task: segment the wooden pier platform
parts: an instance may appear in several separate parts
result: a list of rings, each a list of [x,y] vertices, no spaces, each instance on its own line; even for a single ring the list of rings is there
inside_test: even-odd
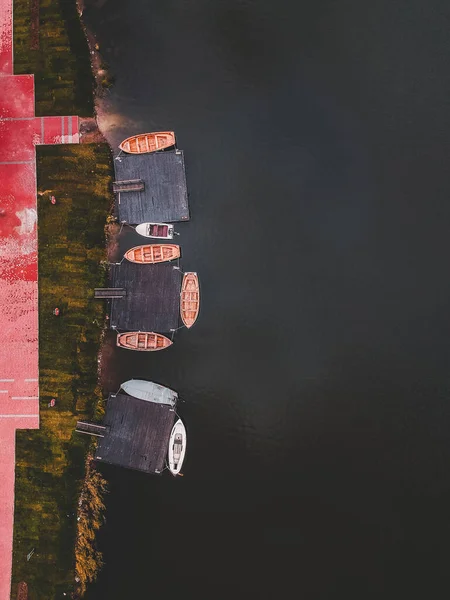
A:
[[[180,296],[182,277],[181,272],[170,263],[142,265],[125,261],[119,265],[110,265],[110,284],[112,288],[122,288],[126,290],[126,296],[110,299],[110,327],[121,331],[130,330],[153,331],[161,333],[166,333],[178,328],[180,315]]]
[[[164,468],[170,435],[175,419],[175,413],[169,405],[158,404],[138,399],[122,394],[110,394],[107,403],[103,425],[108,428],[105,436],[99,439],[95,460],[127,468],[154,474],[160,473]]]
[[[146,222],[176,222],[189,220],[188,198],[183,150],[177,150],[138,155],[122,154],[114,159],[115,175],[114,189],[116,193],[116,210],[119,220],[131,224],[138,224]],[[129,182],[140,182],[134,184]]]

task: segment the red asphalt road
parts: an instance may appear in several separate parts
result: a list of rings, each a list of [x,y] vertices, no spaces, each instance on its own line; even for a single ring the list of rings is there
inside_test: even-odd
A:
[[[39,428],[38,365],[38,319],[36,170],[35,145],[41,144],[79,143],[78,117],[35,117],[34,75],[13,76],[12,33],[12,0],[0,0],[0,327],[2,331],[2,343],[0,347],[0,600],[10,600],[14,505],[15,455],[15,433],[17,429]]]

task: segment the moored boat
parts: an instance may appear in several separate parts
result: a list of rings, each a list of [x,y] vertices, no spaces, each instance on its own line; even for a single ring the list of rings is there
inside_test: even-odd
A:
[[[200,299],[198,275],[194,272],[186,272],[183,277],[180,298],[180,312],[181,318],[185,326],[189,329],[194,324],[199,314]]]
[[[164,349],[170,346],[173,342],[168,338],[161,334],[150,332],[138,332],[128,332],[117,335],[117,346],[127,349],[139,351],[156,351]]]
[[[161,223],[143,223],[136,226],[135,231],[142,236],[150,238],[169,239],[173,239],[174,235],[174,226],[172,225]]]
[[[173,427],[170,435],[168,453],[168,466],[171,473],[175,476],[179,474],[184,460],[186,448],[186,429],[180,418]]]
[[[154,152],[168,148],[175,145],[175,133],[172,131],[164,131],[162,132],[158,132],[139,134],[125,139],[119,146],[120,149],[126,153],[137,154]]]
[[[167,404],[173,407],[175,406],[179,395],[174,391],[166,387],[149,381],[136,379],[131,379],[121,384],[121,388],[129,395],[139,399],[161,404]]]
[[[124,256],[129,262],[144,264],[152,264],[174,260],[180,257],[180,246],[173,244],[148,244],[146,245],[136,246],[127,251]]]

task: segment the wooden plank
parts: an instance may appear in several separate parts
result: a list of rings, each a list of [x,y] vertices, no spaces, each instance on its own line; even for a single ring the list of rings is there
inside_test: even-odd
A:
[[[117,181],[113,182],[113,193],[130,192],[142,191],[145,189],[145,185],[143,181],[139,179],[135,179],[137,180]]]
[[[94,288],[94,298],[121,298],[126,296],[126,290],[123,288]]]
[[[108,428],[100,424],[81,421],[77,421],[75,432],[92,435],[99,437],[104,437],[108,430]]]

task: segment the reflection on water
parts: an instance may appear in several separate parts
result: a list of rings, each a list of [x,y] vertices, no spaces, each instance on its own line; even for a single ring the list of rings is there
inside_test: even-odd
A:
[[[113,140],[118,135],[114,135],[116,130],[136,130],[138,124],[134,121],[118,113],[113,113],[109,112],[107,103],[101,103],[101,110],[98,111],[97,116],[97,120],[101,131],[113,146],[117,146],[117,144],[113,144]]]

